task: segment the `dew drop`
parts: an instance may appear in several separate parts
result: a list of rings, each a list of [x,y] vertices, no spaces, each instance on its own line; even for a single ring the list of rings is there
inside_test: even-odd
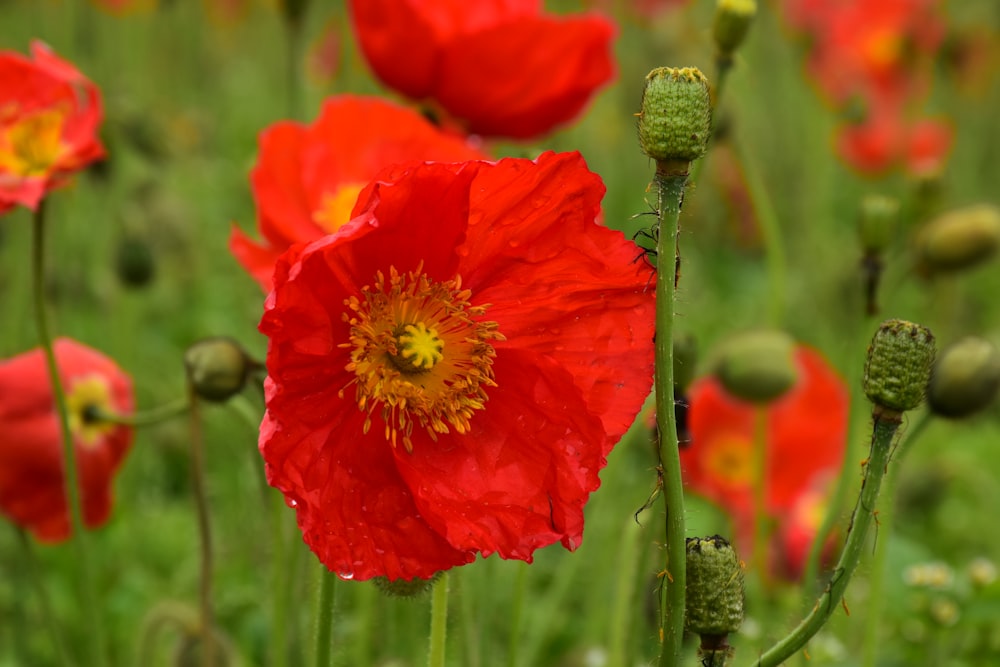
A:
[[[343,580],[347,580],[348,581],[354,578],[354,572],[337,572],[337,576]]]
[[[291,498],[286,497],[285,500],[286,503],[289,507],[294,508],[298,505],[297,501]]]

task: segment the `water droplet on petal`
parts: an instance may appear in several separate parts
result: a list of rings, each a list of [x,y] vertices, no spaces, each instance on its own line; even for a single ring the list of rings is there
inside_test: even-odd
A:
[[[286,503],[289,507],[294,508],[298,505],[297,501],[291,498],[286,497],[285,500]]]
[[[343,580],[347,580],[348,581],[354,578],[354,572],[337,572],[337,576]]]

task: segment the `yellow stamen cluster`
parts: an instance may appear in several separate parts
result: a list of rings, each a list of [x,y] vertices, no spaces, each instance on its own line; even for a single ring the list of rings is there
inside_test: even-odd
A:
[[[484,408],[487,397],[484,388],[496,385],[492,368],[495,351],[490,341],[504,340],[496,322],[473,319],[484,316],[487,306],[471,306],[471,290],[462,290],[460,277],[440,282],[431,281],[421,267],[402,275],[392,266],[388,278],[379,271],[373,285],[362,288],[360,296],[352,296],[344,301],[348,309],[343,318],[351,326],[350,341],[340,346],[351,351],[346,369],[355,374],[356,398],[359,408],[367,413],[363,432],[370,430],[373,412],[378,408],[385,425],[385,437],[395,448],[400,438],[408,452],[414,448],[411,437],[415,423],[426,430],[432,439],[453,429],[459,433],[468,433],[474,412]]]
[[[66,397],[70,429],[78,441],[87,446],[96,444],[101,437],[114,430],[116,424],[100,419],[97,414],[114,414],[114,409],[111,400],[111,392],[107,379],[97,374],[75,379],[71,384]]]
[[[353,208],[364,185],[360,183],[350,183],[341,186],[332,192],[327,192],[323,196],[320,208],[313,213],[313,219],[315,223],[328,233],[333,233],[350,220]]]
[[[0,168],[22,177],[41,176],[49,172],[64,149],[61,140],[65,114],[62,110],[46,110],[29,116],[10,126],[0,136]]]

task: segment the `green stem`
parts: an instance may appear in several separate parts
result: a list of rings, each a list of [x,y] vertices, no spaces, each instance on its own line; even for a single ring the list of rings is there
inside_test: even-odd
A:
[[[754,476],[753,501],[753,546],[751,558],[752,566],[764,588],[767,588],[768,576],[767,561],[768,521],[766,501],[766,491],[768,487],[767,472],[767,430],[768,416],[766,407],[758,406],[754,411],[753,453],[752,457]]]
[[[869,598],[862,653],[862,667],[875,667],[880,643],[879,630],[884,608],[885,598],[884,592],[887,564],[888,544],[892,538],[893,525],[896,513],[895,509],[889,512],[880,512],[879,523],[880,538],[876,542],[869,580]],[[926,411],[897,447],[894,459],[898,469],[903,454],[914,440],[918,438],[930,421],[931,412]],[[890,503],[894,504],[899,473],[887,481],[885,493]]]
[[[190,408],[190,401],[186,398],[182,398],[170,403],[145,411],[139,411],[129,415],[117,414],[96,406],[88,408],[89,412],[85,416],[92,421],[122,425],[136,428],[154,425],[185,414]]]
[[[639,545],[640,537],[646,533],[632,518],[628,518],[623,529],[618,556],[619,560],[617,570],[615,592],[611,611],[607,663],[608,667],[624,667],[627,663],[627,640],[630,630],[633,626],[633,614],[635,586],[640,554]]]
[[[188,389],[189,399],[189,417],[191,448],[191,474],[198,522],[199,536],[200,580],[199,586],[200,598],[200,631],[202,642],[201,662],[204,667],[213,667],[215,650],[212,598],[212,580],[213,558],[204,465],[204,449],[198,400],[194,387],[189,383]]]
[[[787,260],[777,215],[771,198],[763,183],[755,160],[746,158],[747,154],[737,136],[733,142],[733,146],[743,170],[754,213],[760,226],[766,253],[766,265],[769,283],[769,319],[771,324],[780,327],[783,323],[787,297]]]
[[[284,519],[287,510],[284,495],[275,489],[272,498],[272,584],[271,598],[272,605],[270,646],[272,667],[286,667],[288,654],[286,626],[287,622],[287,612],[291,586],[290,582],[292,569],[289,562],[289,553]]]
[[[286,31],[286,43],[287,61],[286,65],[287,103],[287,110],[290,119],[298,120],[301,114],[302,100],[302,81],[301,68],[303,24],[302,20],[285,19]]]
[[[519,664],[517,659],[518,649],[521,643],[521,636],[520,629],[523,613],[528,567],[527,563],[518,563],[513,596],[507,662],[508,667],[515,667]]]
[[[33,217],[32,264],[32,290],[39,343],[43,351],[54,398],[59,422],[64,470],[64,481],[72,531],[70,539],[77,564],[83,615],[89,627],[85,633],[89,646],[90,663],[96,667],[107,665],[103,628],[87,544],[88,538],[84,527],[83,510],[79,476],[73,436],[69,424],[69,417],[65,394],[55,356],[48,320],[44,292],[45,224],[45,202],[43,199]]]
[[[875,416],[870,452],[859,497],[853,513],[845,544],[831,581],[816,602],[810,614],[788,635],[759,657],[755,663],[756,667],[775,667],[800,650],[817,633],[840,603],[852,576],[860,560],[869,528],[875,515],[875,505],[891,452],[893,438],[899,426],[898,421]]]
[[[662,476],[666,518],[665,525],[665,565],[661,580],[660,667],[679,665],[682,659],[682,645],[684,625],[686,575],[684,496],[680,471],[678,442],[675,415],[673,376],[673,324],[676,239],[683,195],[688,175],[687,164],[681,173],[658,164],[654,182],[657,192],[658,237],[657,260],[655,368],[655,385],[659,465]]]
[[[73,664],[68,654],[52,610],[50,600],[39,572],[37,560],[29,537],[23,528],[17,527],[16,531],[24,554],[27,572],[27,577],[35,591],[41,612],[43,623],[50,637],[52,644],[56,651],[59,664],[65,667]]]
[[[315,648],[315,667],[329,667],[332,663],[332,633],[337,575],[324,567],[321,573],[321,582],[316,611]]]
[[[432,596],[431,621],[428,663],[429,667],[445,667],[446,636],[447,632],[448,584],[449,573],[445,570],[434,584]]]

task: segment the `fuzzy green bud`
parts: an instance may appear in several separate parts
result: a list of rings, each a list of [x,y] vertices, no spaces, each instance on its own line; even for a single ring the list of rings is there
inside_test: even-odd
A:
[[[184,361],[189,381],[195,392],[202,399],[213,402],[225,401],[242,390],[250,373],[260,366],[250,358],[235,340],[225,337],[215,337],[201,340],[190,346],[185,352]]]
[[[795,341],[785,332],[774,330],[761,330],[741,333],[725,341],[715,353],[714,374],[728,392],[737,398],[754,403],[765,403],[777,399],[793,386],[797,378],[797,369],[794,358]]]
[[[878,254],[884,251],[890,244],[896,231],[900,208],[899,201],[890,197],[879,195],[868,195],[862,202],[859,223],[859,236],[863,250],[868,254]]]
[[[680,163],[684,165],[700,157],[706,152],[711,128],[711,103],[708,79],[696,68],[669,68],[663,67],[652,70],[645,79],[641,109],[638,115],[638,133],[640,145],[645,154],[659,163]]]
[[[756,0],[718,0],[713,21],[713,37],[719,54],[728,59],[743,42],[757,11],[757,5]]]
[[[950,418],[960,418],[969,416],[985,408],[993,402],[1000,388],[1000,353],[994,345],[988,341],[977,337],[966,337],[947,346],[937,357],[932,368],[927,394],[928,406],[935,415]]]
[[[417,577],[410,580],[402,579],[391,580],[383,576],[374,577],[372,581],[381,592],[390,597],[411,598],[416,598],[421,596],[428,591],[441,575],[440,571],[428,579],[425,579]]]
[[[891,319],[882,323],[873,338],[868,350],[864,372],[863,387],[867,396],[875,405],[876,412],[886,418],[899,417],[899,413],[916,408],[923,400],[935,354],[935,340],[929,329],[918,324],[898,319]]]
[[[744,616],[744,571],[738,555],[728,541],[718,535],[706,538],[688,538],[686,542],[686,609],[685,626],[688,631],[700,635],[722,636],[738,631]]]
[[[973,267],[990,259],[1000,248],[1000,209],[990,204],[979,204],[952,211],[937,218],[926,225],[916,236],[916,246],[918,270],[925,275],[957,271]]]

